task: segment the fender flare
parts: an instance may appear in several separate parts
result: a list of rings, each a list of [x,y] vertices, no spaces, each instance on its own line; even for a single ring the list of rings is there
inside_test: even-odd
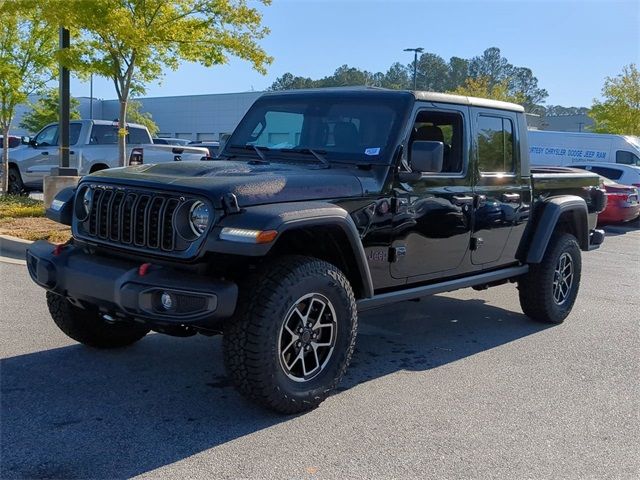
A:
[[[585,200],[579,196],[571,195],[564,195],[546,199],[542,201],[536,216],[538,219],[534,222],[535,232],[533,232],[526,257],[526,263],[540,263],[542,260],[552,235],[561,217],[569,212],[577,234],[577,239],[581,249],[585,251],[589,249],[589,240],[588,209]]]
[[[371,274],[359,233],[354,222],[346,210],[333,204],[325,202],[295,202],[282,204],[260,205],[243,209],[242,213],[225,216],[221,221],[211,232],[204,246],[205,252],[211,252],[254,257],[265,256],[276,244],[284,232],[308,227],[335,226],[340,228],[348,240],[363,286],[363,296],[367,298],[372,297],[374,293]],[[242,228],[256,230],[274,230],[278,232],[276,237],[272,242],[264,244],[254,244],[220,240],[220,232],[224,227],[233,228]]]

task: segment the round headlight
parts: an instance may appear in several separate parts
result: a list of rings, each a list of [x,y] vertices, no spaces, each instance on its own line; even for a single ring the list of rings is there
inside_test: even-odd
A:
[[[190,210],[190,221],[191,227],[196,236],[199,236],[206,231],[209,226],[210,222],[210,214],[209,207],[201,201],[195,201]]]
[[[93,191],[90,187],[86,187],[79,192],[79,198],[76,198],[76,215],[79,220],[82,221],[86,220],[90,214],[93,197]]]

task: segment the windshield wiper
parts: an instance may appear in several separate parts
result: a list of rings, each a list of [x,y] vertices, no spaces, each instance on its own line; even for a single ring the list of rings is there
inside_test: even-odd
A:
[[[253,149],[259,156],[262,163],[268,164],[270,163],[263,152],[270,149],[268,147],[264,147],[253,144],[247,144],[245,145],[229,145],[230,148],[234,148],[246,150]]]
[[[302,147],[300,148],[291,148],[279,149],[280,151],[306,154],[310,154],[312,155],[327,168],[330,167],[330,162],[323,156],[327,152],[323,150],[315,150],[310,148]]]

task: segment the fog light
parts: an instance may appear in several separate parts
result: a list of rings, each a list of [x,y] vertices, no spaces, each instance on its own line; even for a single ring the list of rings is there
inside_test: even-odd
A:
[[[171,310],[174,306],[174,300],[171,294],[167,292],[163,292],[161,296],[161,301],[162,307],[166,310]]]

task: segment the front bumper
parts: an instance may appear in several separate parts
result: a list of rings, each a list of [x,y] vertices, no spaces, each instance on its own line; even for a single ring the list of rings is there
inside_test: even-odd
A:
[[[94,305],[106,314],[131,317],[151,323],[185,325],[202,324],[230,317],[235,309],[238,293],[237,285],[231,281],[211,279],[205,276],[154,265],[140,272],[140,265],[129,261],[92,255],[71,245],[61,249],[46,241],[37,241],[27,249],[26,260],[29,273],[34,282],[48,290],[66,297],[75,302]],[[162,294],[168,294],[172,300],[170,309],[162,305]]]

